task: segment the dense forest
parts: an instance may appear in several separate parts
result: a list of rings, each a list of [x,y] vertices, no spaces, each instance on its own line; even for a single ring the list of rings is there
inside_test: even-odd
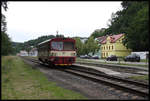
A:
[[[128,48],[132,49],[134,51],[149,51],[149,29],[148,25],[149,21],[149,5],[148,1],[123,1],[121,4],[123,9],[112,14],[111,18],[109,19],[110,23],[107,28],[95,29],[97,30],[93,31],[88,39],[85,43],[82,43],[79,37],[73,38],[76,40],[77,54],[78,55],[85,54],[89,54],[87,53],[92,52],[94,54],[99,48],[98,42],[94,41],[95,38],[107,35],[110,35],[124,33],[125,35],[125,39],[123,40],[123,44]],[[37,44],[45,40],[50,39],[56,37],[65,37],[62,35],[55,35],[57,36],[52,35],[42,36],[36,39],[27,41],[27,42],[22,43],[12,42],[7,33],[7,24],[5,20],[6,19],[4,15],[2,13],[1,24],[2,32],[1,30],[2,42],[1,55],[15,54],[19,52],[20,50],[24,50],[29,51],[31,48],[31,46],[36,47]],[[3,2],[1,5],[2,8],[6,11],[7,11],[7,2]]]

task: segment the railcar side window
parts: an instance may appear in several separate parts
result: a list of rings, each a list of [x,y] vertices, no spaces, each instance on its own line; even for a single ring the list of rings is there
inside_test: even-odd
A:
[[[74,43],[72,42],[64,42],[64,50],[74,50]]]
[[[59,50],[63,50],[63,42],[53,42],[51,43],[52,49]]]

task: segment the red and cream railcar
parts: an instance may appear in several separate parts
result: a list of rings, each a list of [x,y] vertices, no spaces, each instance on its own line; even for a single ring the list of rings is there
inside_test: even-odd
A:
[[[38,44],[37,48],[38,50],[38,59],[43,62],[46,63],[51,64],[64,66],[65,65],[71,65],[75,62],[76,56],[75,40],[71,38],[52,38],[54,39],[47,40]]]

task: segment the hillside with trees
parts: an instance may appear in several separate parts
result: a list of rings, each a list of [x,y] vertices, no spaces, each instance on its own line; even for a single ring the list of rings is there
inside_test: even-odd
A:
[[[36,47],[37,44],[46,40],[53,38],[55,38],[55,36],[53,35],[45,35],[47,36],[42,36],[37,38],[37,39],[27,41],[23,43],[13,42],[12,43],[13,49],[14,47],[14,52],[15,54],[19,52],[21,51],[19,50],[23,50],[30,51],[33,46],[34,47]],[[31,46],[32,46],[32,47],[31,47]]]

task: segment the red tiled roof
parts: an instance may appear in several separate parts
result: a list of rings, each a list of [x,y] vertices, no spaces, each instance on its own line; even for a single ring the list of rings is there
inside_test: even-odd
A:
[[[106,39],[107,37],[108,36],[104,36],[96,38],[98,39],[100,43]]]
[[[104,44],[106,43],[106,42],[107,38],[100,43]]]
[[[110,36],[110,40],[112,40],[109,42],[113,43],[116,42],[119,38],[123,36],[125,34],[117,34],[119,35],[114,35]],[[107,40],[107,37],[106,39],[99,43],[104,44],[105,44]]]

